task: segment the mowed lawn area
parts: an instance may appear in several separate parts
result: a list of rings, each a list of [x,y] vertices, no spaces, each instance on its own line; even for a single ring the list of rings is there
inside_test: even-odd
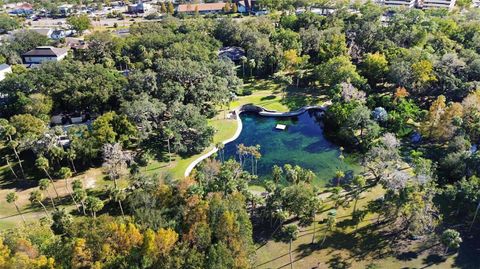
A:
[[[145,171],[149,174],[157,174],[163,176],[169,175],[176,179],[182,179],[187,168],[191,163],[204,154],[208,152],[213,148],[216,143],[224,141],[232,137],[235,133],[237,128],[237,124],[236,120],[224,119],[219,116],[220,117],[209,120],[209,125],[215,128],[215,132],[214,139],[214,143],[199,154],[184,158],[178,155],[172,154],[172,159],[170,164],[169,161],[160,161],[154,160],[146,167]]]
[[[443,257],[444,248],[438,242],[438,238],[434,237],[417,240],[397,240],[394,235],[389,234],[390,229],[380,222],[377,226],[377,215],[369,213],[359,225],[357,231],[351,221],[353,208],[353,202],[347,207],[339,207],[337,211],[336,226],[332,231],[327,231],[326,221],[328,212],[334,207],[333,202],[328,198],[329,194],[321,194],[323,201],[321,213],[316,216],[317,223],[315,237],[313,237],[313,224],[305,227],[299,226],[299,235],[292,245],[293,261],[293,268],[392,268],[451,268],[456,262],[458,254]],[[290,268],[289,257],[289,244],[274,239],[271,232],[264,232],[265,240],[259,240],[257,236],[255,268]],[[384,192],[382,188],[378,186],[364,193],[358,203],[357,209],[363,209],[369,201],[381,197]],[[256,227],[256,233],[261,233],[264,227]],[[299,222],[287,221],[286,225]],[[326,234],[325,243],[321,243]]]
[[[6,201],[6,195],[10,192],[15,191],[18,196],[17,203],[21,211],[27,222],[32,221],[36,221],[46,215],[41,206],[37,203],[34,204],[30,203],[29,198],[31,192],[38,189],[37,182],[32,180],[16,182],[11,178],[7,176],[8,167],[4,166],[0,168],[0,229],[11,228],[22,224],[22,219],[16,209],[14,204],[8,204]],[[105,179],[101,168],[92,168],[69,179],[69,189],[72,189],[71,183],[76,179],[81,181],[88,194],[97,195],[104,192],[109,187],[113,185],[113,182]],[[54,179],[56,188],[59,194],[59,198],[56,197],[54,188],[51,185],[48,191],[55,199],[56,206],[60,208],[64,208],[68,211],[75,212],[75,207],[73,202],[67,192],[65,186],[65,181],[60,179]],[[49,212],[53,210],[52,204],[47,196],[47,192],[43,192],[45,200],[43,201]],[[120,180],[119,186],[126,185],[126,180]]]

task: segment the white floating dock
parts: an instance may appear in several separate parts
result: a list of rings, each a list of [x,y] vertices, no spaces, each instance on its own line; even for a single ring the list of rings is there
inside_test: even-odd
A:
[[[282,124],[277,124],[276,127],[277,130],[285,130],[287,126]]]

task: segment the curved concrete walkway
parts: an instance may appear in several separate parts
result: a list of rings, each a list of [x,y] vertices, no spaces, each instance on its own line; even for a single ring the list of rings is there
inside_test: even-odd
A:
[[[218,148],[214,144],[214,148],[208,152],[198,158],[189,165],[186,170],[184,174],[184,177],[188,177],[193,169],[202,161],[206,159],[211,156],[218,151]],[[237,123],[237,128],[235,133],[234,136],[222,142],[224,145],[233,141],[237,139],[241,133],[242,129],[243,129],[243,125],[239,115],[240,115],[241,111],[240,109],[235,109],[234,111]]]
[[[244,105],[234,110],[237,122],[237,129],[234,136],[222,142],[224,145],[233,141],[237,139],[241,133],[243,126],[240,116],[241,112],[249,111],[258,112],[258,114],[262,116],[277,117],[290,117],[299,115],[311,109],[316,109],[325,110],[330,103],[328,102],[321,106],[306,106],[294,111],[284,112],[280,112],[266,109],[260,106],[254,105]],[[215,145],[214,148],[208,152],[204,154],[191,163],[187,168],[184,174],[185,177],[188,177],[194,168],[202,161],[208,158],[218,151],[218,149]]]

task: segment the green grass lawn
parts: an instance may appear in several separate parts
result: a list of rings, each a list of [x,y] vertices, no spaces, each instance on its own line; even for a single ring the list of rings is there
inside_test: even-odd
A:
[[[8,177],[6,171],[9,169],[4,165],[0,170],[0,230],[10,228],[16,227],[23,222],[14,205],[7,203],[5,197],[10,192],[15,191],[18,196],[17,203],[21,211],[27,222],[35,221],[45,216],[43,209],[37,204],[32,205],[28,199],[31,192],[37,189],[35,181],[14,182],[13,179]],[[84,187],[90,195],[96,195],[103,192],[109,187],[113,185],[112,181],[106,179],[101,168],[92,168],[84,172],[80,173],[68,180],[70,184],[76,179],[82,181]],[[55,199],[56,207],[63,208],[73,212],[76,210],[74,205],[65,189],[65,181],[56,179],[55,185],[60,197]],[[44,192],[44,203],[50,213],[53,209],[46,192]],[[120,187],[126,187],[128,182],[122,178],[118,183]],[[55,197],[55,192],[52,186],[49,189],[50,194]]]
[[[229,105],[233,108],[247,104],[253,104],[261,106],[267,109],[285,112],[298,109],[304,106],[311,105],[321,105],[328,99],[319,89],[313,88],[297,88],[293,86],[287,87],[281,86],[269,80],[259,80],[252,82],[244,84],[244,89],[253,93],[245,96],[241,96]]]
[[[157,174],[162,175],[171,174],[174,178],[179,179],[183,178],[186,170],[189,165],[198,158],[202,155],[206,153],[211,150],[216,143],[224,141],[230,138],[235,134],[237,127],[236,120],[224,119],[222,112],[217,118],[209,120],[209,125],[214,127],[215,131],[213,144],[209,147],[205,149],[202,153],[185,158],[180,157],[182,156],[176,155],[172,156],[172,163],[170,164],[168,162],[153,161],[147,166],[146,171],[150,174]]]
[[[316,216],[317,221],[315,241],[312,245],[313,225],[305,227],[300,227],[299,235],[292,245],[294,268],[311,268],[317,266],[321,268],[366,268],[373,263],[378,268],[451,268],[457,255],[452,255],[445,258],[441,257],[443,248],[438,243],[435,237],[419,241],[400,242],[403,244],[395,244],[390,236],[385,236],[382,232],[388,231],[388,227],[376,227],[377,216],[369,213],[360,224],[356,233],[354,225],[350,221],[353,208],[352,204],[347,208],[340,207],[337,211],[337,221],[336,228],[331,232],[326,233],[326,225],[323,221],[327,218],[327,213],[333,205],[330,201],[322,205],[322,213]],[[257,244],[255,268],[289,268],[288,244],[270,239],[265,242]],[[380,197],[384,192],[381,187],[377,187],[365,193],[358,203],[357,208],[365,207],[368,201]],[[321,243],[325,234],[328,234],[323,245]]]

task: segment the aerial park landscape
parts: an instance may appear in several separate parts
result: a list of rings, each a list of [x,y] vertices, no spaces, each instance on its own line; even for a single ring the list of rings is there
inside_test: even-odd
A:
[[[479,268],[480,151],[480,11],[477,1],[461,0],[333,1],[317,0],[137,1],[5,1],[0,1],[0,217],[0,268],[337,268]]]

